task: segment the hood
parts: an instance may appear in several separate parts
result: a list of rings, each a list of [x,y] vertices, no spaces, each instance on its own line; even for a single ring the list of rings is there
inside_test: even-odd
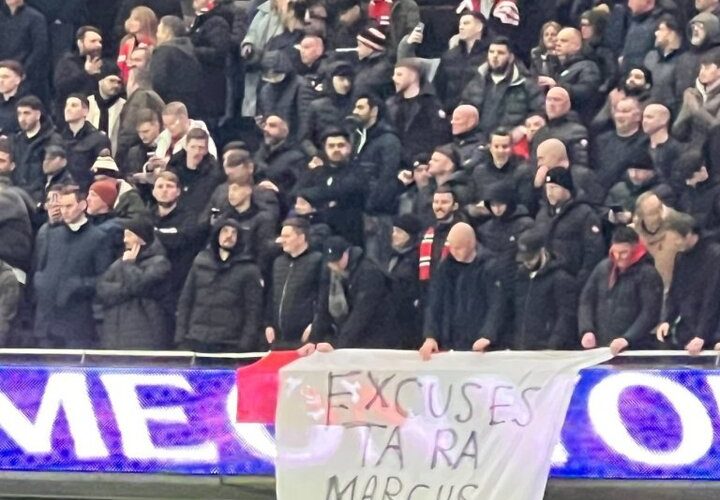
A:
[[[716,45],[720,43],[720,20],[715,15],[708,13],[701,13],[692,18],[688,26],[687,40],[690,40],[691,30],[691,25],[695,23],[701,24],[706,32],[705,37],[699,46],[689,45],[695,49],[695,50],[707,48]]]
[[[517,205],[516,193],[513,185],[509,182],[500,181],[492,184],[486,188],[484,199],[486,207],[489,209],[491,201],[503,203],[507,205],[507,208],[505,212],[499,219],[504,220],[510,219],[516,211]]]
[[[142,248],[138,255],[138,260],[141,261],[157,256],[166,256],[166,251],[159,238],[155,238],[151,244],[143,247]]]
[[[368,136],[371,138],[376,138],[388,134],[398,136],[397,132],[391,124],[386,121],[381,119],[373,127],[368,130]]]
[[[222,227],[231,226],[237,230],[238,234],[237,242],[234,248],[230,251],[231,257],[225,262],[244,261],[253,261],[247,250],[247,236],[243,230],[239,222],[230,218],[220,218],[212,227],[209,244],[213,257],[219,261],[219,245],[218,238]]]
[[[525,82],[525,76],[522,72],[517,64],[513,63],[511,67],[509,67],[507,72],[502,81],[509,81],[509,84],[512,86],[520,85]],[[486,62],[478,67],[478,73],[484,77],[488,76],[490,72],[489,64]]]
[[[642,242],[640,242],[634,245],[629,266],[622,272],[626,272],[639,262],[645,259],[648,254],[646,247]],[[610,271],[608,284],[611,290],[617,282],[618,277],[621,272],[615,261],[615,260],[610,250],[609,253],[609,258],[612,266]]]

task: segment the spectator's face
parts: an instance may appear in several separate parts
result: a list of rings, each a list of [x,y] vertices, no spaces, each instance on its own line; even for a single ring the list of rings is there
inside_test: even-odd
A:
[[[283,226],[280,235],[278,239],[284,252],[290,254],[294,254],[304,247],[306,241],[304,236],[301,232],[290,226]]]
[[[639,126],[641,119],[640,110],[637,104],[631,100],[621,100],[615,107],[613,118],[615,125],[617,131],[621,132],[631,131],[635,129]]]
[[[10,8],[16,8],[23,4],[23,1],[25,0],[5,0],[6,5]]]
[[[546,122],[544,118],[540,116],[535,115],[527,118],[525,122],[526,132],[526,137],[529,142],[532,142],[533,139],[538,130],[545,126]]]
[[[580,24],[580,29],[581,35],[583,40],[590,40],[594,35],[594,29],[591,23],[588,19],[581,19]]]
[[[164,129],[168,130],[173,140],[176,141],[185,136],[188,131],[189,123],[189,118],[185,116],[177,116],[173,114],[168,115],[162,115],[162,120]]]
[[[618,268],[622,270],[626,269],[630,266],[633,252],[633,245],[629,243],[613,243],[610,248],[610,254],[613,260],[618,267]]]
[[[366,98],[362,98],[357,100],[353,111],[353,115],[359,119],[363,125],[368,125],[377,115],[377,108],[372,108],[370,104]]]
[[[666,127],[667,121],[664,115],[657,106],[648,105],[643,112],[642,126],[643,130],[646,134],[652,134]]]
[[[310,66],[316,62],[322,55],[324,51],[323,43],[320,38],[311,36],[303,38],[299,46],[300,59],[305,66]]]
[[[579,49],[577,38],[573,31],[564,29],[558,33],[555,49],[557,55],[561,57],[566,57],[571,56],[577,53]]]
[[[229,185],[228,192],[228,201],[231,206],[235,208],[241,207],[248,203],[251,199],[252,195],[252,187],[248,185],[241,185],[234,183]]]
[[[35,110],[29,107],[17,107],[17,117],[19,126],[22,131],[27,132],[31,131],[39,125],[41,117],[41,113],[39,110]]]
[[[640,89],[644,88],[647,83],[645,76],[642,70],[638,69],[632,69],[629,73],[625,83],[628,88],[633,89]]]
[[[554,52],[556,47],[558,31],[554,26],[548,26],[543,34],[543,43],[547,51]]]
[[[105,214],[109,212],[110,208],[93,190],[90,190],[87,197],[87,214],[94,215]],[[124,233],[128,233],[127,229]]]
[[[112,75],[100,80],[99,85],[100,91],[106,95],[110,97],[114,97],[121,93],[123,89],[123,85],[122,80],[119,76]]]
[[[411,86],[417,82],[418,78],[417,73],[413,70],[409,68],[405,67],[395,67],[393,75],[393,81],[395,85],[396,92],[399,93],[403,92]]]
[[[87,202],[84,200],[78,201],[74,194],[68,194],[66,195],[61,195],[59,200],[62,219],[65,224],[72,224],[78,222],[81,220],[87,207]]]
[[[646,12],[650,10],[654,6],[655,0],[628,0],[628,7],[630,11],[634,14],[641,14]]]
[[[432,177],[429,171],[429,166],[425,164],[419,164],[413,168],[413,179],[418,187],[423,187],[429,184],[429,182]]]
[[[496,165],[501,166],[505,165],[509,159],[511,155],[512,142],[510,136],[492,135],[490,142],[490,152]]]
[[[8,68],[0,68],[0,93],[5,94],[9,94],[15,91],[19,86],[22,80],[21,76]]]
[[[698,80],[701,84],[706,85],[712,85],[720,79],[720,69],[714,62],[709,64],[701,64],[698,76]]]
[[[46,198],[45,202],[44,207],[47,213],[49,222],[52,224],[56,224],[62,222],[62,216],[60,208],[59,195],[58,191],[49,191]]]
[[[461,107],[459,107],[452,112],[451,122],[452,134],[456,136],[472,130],[475,126],[473,115]]]
[[[178,185],[168,180],[160,178],[155,182],[152,194],[157,203],[162,206],[169,206],[174,204],[179,198],[181,191]]]
[[[124,246],[125,250],[132,250],[136,246],[144,246],[145,242],[137,235],[131,231],[127,229],[124,230],[123,238]]]
[[[65,121],[68,123],[72,123],[80,121],[84,121],[87,115],[88,109],[84,107],[80,99],[76,98],[70,98],[66,101],[64,113]]]
[[[436,193],[433,197],[432,207],[436,220],[445,220],[458,208],[458,204],[455,201],[452,193]]]
[[[332,83],[334,91],[339,95],[348,95],[352,87],[352,82],[350,78],[345,76],[334,76],[332,79]]]
[[[147,58],[148,54],[146,48],[135,48],[131,53],[128,58],[127,63],[128,67],[132,69],[141,69],[145,67],[147,63]]]
[[[294,208],[296,213],[299,215],[307,215],[315,212],[315,211],[311,204],[305,199],[301,197],[297,197]]]
[[[210,0],[193,0],[192,4],[194,9],[196,13],[197,12],[201,11],[202,9],[206,9],[210,3]]]
[[[357,53],[360,60],[362,60],[368,57],[373,53],[373,49],[364,44],[358,41],[357,46]]]
[[[392,229],[392,233],[391,240],[392,248],[396,250],[401,250],[407,245],[410,240],[411,236],[407,232],[402,229],[398,227],[394,226]]]
[[[225,250],[232,250],[236,246],[238,238],[238,233],[236,228],[232,226],[223,226],[220,230],[218,237],[218,241],[219,247]]]
[[[132,15],[125,21],[124,25],[126,33],[131,34],[135,34],[139,33],[142,28],[141,20]]]
[[[632,184],[637,185],[635,186],[643,185],[651,180],[655,176],[655,172],[652,170],[636,168],[628,168],[627,171],[628,177]]]
[[[50,156],[46,155],[43,161],[42,168],[44,175],[51,175],[59,171],[67,165],[67,159],[61,156]]]
[[[332,262],[328,262],[328,267],[331,271],[336,273],[340,273],[346,270],[348,266],[349,260],[349,252],[345,251],[342,256],[338,261]]]
[[[562,92],[554,92],[555,89],[551,89],[546,96],[546,113],[549,119],[561,117],[567,114],[570,108],[570,103],[566,95]]]
[[[155,121],[151,121],[138,124],[136,131],[142,143],[146,145],[150,145],[156,140],[160,133],[160,126],[159,122]]]
[[[508,66],[512,61],[512,54],[506,45],[496,44],[491,44],[488,53],[488,62],[490,69],[499,72],[505,72]]]
[[[4,152],[0,152],[0,174],[8,174],[14,170],[15,165],[11,158],[11,154]]]
[[[270,116],[265,121],[262,129],[265,143],[270,144],[277,144],[286,139],[288,135],[288,128],[284,121],[280,117],[274,116]]]
[[[351,150],[350,142],[344,137],[340,136],[331,137],[326,138],[325,147],[325,154],[330,161],[334,163],[338,163],[346,161],[350,158]]]
[[[656,196],[651,196],[645,200],[639,208],[642,213],[642,219],[646,226],[650,228],[658,227],[661,223],[663,218],[663,202]]]
[[[475,39],[479,39],[482,35],[484,27],[481,21],[478,20],[471,15],[463,15],[459,21],[459,28],[458,32],[460,40],[467,42]]]
[[[566,201],[570,199],[571,193],[566,189],[556,184],[552,183],[546,183],[545,186],[546,196],[549,203],[553,207]]]
[[[696,22],[691,24],[691,32],[690,43],[695,46],[700,46],[704,41],[706,37],[706,33],[705,28],[701,23]]]
[[[439,152],[434,152],[431,157],[428,166],[428,173],[433,177],[445,174],[451,172],[453,167],[452,160],[443,154]]]
[[[192,139],[187,142],[185,147],[187,154],[187,159],[189,164],[194,165],[198,165],[208,153],[208,141],[203,139]]]
[[[78,41],[78,47],[81,55],[100,56],[102,49],[102,37],[98,34],[93,32],[89,32],[85,34],[83,39]]]
[[[500,217],[506,213],[507,209],[507,204],[498,202],[491,202],[490,205],[490,209],[492,213],[495,217]]]
[[[254,164],[249,160],[236,166],[228,166],[226,163],[223,167],[225,174],[229,181],[240,181],[247,183],[251,179],[254,172]]]
[[[669,46],[670,42],[673,38],[673,31],[664,23],[660,23],[657,28],[655,32],[655,47],[663,49]]]
[[[165,43],[172,39],[171,31],[161,23],[158,26],[156,34],[156,38],[158,45]]]

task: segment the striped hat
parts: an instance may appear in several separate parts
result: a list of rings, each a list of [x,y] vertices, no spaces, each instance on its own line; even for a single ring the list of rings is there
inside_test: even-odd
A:
[[[370,48],[377,51],[385,51],[386,37],[381,31],[376,28],[369,28],[357,35],[357,41]]]

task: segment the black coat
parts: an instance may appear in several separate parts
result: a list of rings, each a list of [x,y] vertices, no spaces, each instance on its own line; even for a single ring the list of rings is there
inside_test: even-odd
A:
[[[100,330],[100,347],[106,349],[129,349],[162,350],[168,347],[168,334],[165,315],[160,300],[169,290],[169,278],[171,266],[159,241],[155,240],[150,246],[143,247],[134,263],[117,259],[97,281],[97,298],[102,307],[103,321]]]
[[[651,257],[647,255],[618,276],[617,281],[613,287],[609,288],[609,278],[612,266],[610,259],[605,259],[596,266],[584,287],[581,295],[578,316],[580,338],[589,331],[595,334],[598,346],[608,346],[615,338],[624,337],[633,349],[638,349],[653,345],[651,331],[659,322],[663,296],[663,284],[660,276],[655,268]]]
[[[201,109],[198,117],[202,119],[219,118],[225,114],[226,104],[226,75],[227,59],[232,45],[230,25],[226,19],[225,6],[218,6],[207,12],[196,17],[190,30],[190,38],[194,47],[195,54],[203,69],[202,90],[200,97]]]
[[[534,220],[529,216],[525,207],[516,207],[509,205],[504,215],[500,217],[493,216],[490,220],[483,223],[477,230],[478,239],[494,261],[493,265],[500,271],[504,282],[509,283],[513,282],[516,269],[517,240],[520,234],[534,225]]]
[[[201,224],[206,224],[213,216],[217,217],[221,214],[232,211],[232,207],[229,203],[228,198],[229,184],[226,182],[217,186],[198,221]],[[261,211],[266,212],[272,220],[279,221],[280,217],[281,209],[278,198],[278,194],[271,190],[254,186],[252,195],[253,201]]]
[[[236,350],[246,352],[255,350],[259,344],[261,323],[263,311],[263,290],[262,279],[258,268],[250,257],[237,250],[226,262],[219,258],[217,238],[221,227],[217,226],[211,237],[211,242],[207,249],[203,250],[194,261],[178,303],[175,342],[180,343],[188,340],[211,344],[226,344],[228,352]],[[229,220],[224,225],[238,225]]]
[[[636,158],[649,149],[649,138],[640,130],[628,137],[620,137],[613,129],[601,134],[595,138],[592,150],[591,161],[592,168],[597,172],[600,183],[607,189],[616,183],[622,180],[629,158]]]
[[[560,66],[560,62],[556,55],[549,55],[538,46],[532,49],[530,53],[530,72],[534,77],[543,76],[552,77],[557,74],[557,71]]]
[[[57,64],[54,73],[54,88],[56,97],[55,100],[60,110],[69,94],[78,93],[88,96],[92,94],[97,88],[98,84],[97,76],[88,74],[85,70],[85,65],[86,57],[81,55],[75,51],[64,53]],[[103,64],[111,64],[104,61]]]
[[[64,225],[48,228],[45,244],[38,248],[37,267],[33,280],[36,301],[35,336],[41,339],[56,338],[67,347],[86,348],[91,347],[94,341],[96,329],[92,306],[94,298],[97,279],[109,266],[112,261],[112,256],[103,231],[87,222],[76,233]]]
[[[710,178],[704,182],[696,185],[695,187],[686,186],[680,197],[679,205],[679,209],[693,216],[705,236],[717,242],[720,242],[720,181]]]
[[[149,71],[152,88],[161,98],[166,103],[177,101],[182,102],[187,106],[189,116],[194,117],[201,115],[203,80],[203,69],[196,55],[191,40],[186,37],[179,37],[166,43],[161,44],[154,49]]]
[[[506,182],[513,186],[516,202],[527,207],[532,205],[534,196],[533,191],[533,178],[529,167],[520,156],[511,156],[507,163],[501,168],[497,168],[489,151],[486,151],[481,158],[481,162],[475,167],[472,173],[472,179],[475,190],[473,201],[480,201],[487,200],[487,190],[490,186],[499,182]]]
[[[450,49],[441,56],[434,83],[438,96],[443,104],[445,110],[450,114],[460,103],[460,98],[470,82],[476,77],[478,69],[486,60],[489,43],[487,36],[475,43],[468,54],[465,41],[459,41],[458,45]]]
[[[381,98],[386,98],[392,95],[394,91],[394,85],[392,81],[393,69],[393,65],[388,57],[382,53],[378,53],[360,61],[355,66],[355,74],[353,95],[358,96],[368,93],[377,95]]]
[[[317,149],[321,147],[320,142],[321,134],[326,128],[338,126],[343,123],[346,117],[352,114],[354,107],[354,103],[351,95],[342,96],[331,90],[315,99],[308,99],[307,94],[313,90],[306,86],[303,94],[306,95],[299,110],[300,122],[297,139],[303,142],[304,148],[316,155]],[[331,81],[326,81],[325,85],[332,85]]]
[[[680,103],[675,93],[675,83],[678,76],[677,71],[678,63],[683,53],[682,49],[676,50],[666,55],[659,49],[654,49],[645,56],[644,65],[651,73],[653,84],[650,90],[650,97],[653,102],[661,102],[673,112],[677,112],[679,108]]]
[[[523,123],[527,115],[531,112],[541,110],[544,104],[544,96],[542,91],[533,79],[523,74],[517,64],[512,65],[503,79],[495,84],[487,63],[480,66],[478,73],[465,88],[462,94],[462,102],[474,105],[480,112],[480,128],[484,133],[489,134],[500,126],[511,128]]]
[[[26,76],[26,83],[29,92],[47,101],[49,97],[48,81],[50,64],[47,25],[45,18],[38,10],[24,4],[12,15],[4,9],[0,14],[0,60],[13,59],[23,64]]]
[[[111,142],[107,135],[94,127],[91,123],[86,121],[83,127],[75,134],[66,126],[61,133],[67,154],[68,165],[67,168],[75,181],[83,188],[87,189],[93,181],[94,177],[91,169],[100,153],[104,149],[111,150]]]
[[[395,324],[394,299],[391,294],[392,290],[389,278],[377,264],[365,256],[360,248],[354,246],[350,251],[350,257],[347,271],[348,275],[343,284],[349,311],[348,316],[341,321],[334,320],[329,311],[330,270],[323,265],[318,304],[318,312],[312,327],[311,342],[328,341],[336,348],[392,348],[398,346],[400,342]]]
[[[21,84],[16,94],[5,101],[4,95],[0,95],[0,135],[11,137],[19,131],[19,125],[17,119],[17,111],[16,106],[19,99],[26,95],[25,89],[25,85]]]
[[[648,13],[632,16],[625,37],[625,44],[621,55],[623,59],[622,70],[623,73],[629,69],[638,65],[642,65],[645,55],[654,47],[655,37],[655,32],[659,18],[662,13],[659,9],[655,9]]]
[[[265,83],[261,88],[258,100],[258,114],[266,117],[272,115],[276,115],[282,117],[288,125],[288,129],[292,138],[296,138],[295,134],[299,131],[301,111],[300,112],[301,92],[305,81],[302,77],[292,74],[288,74],[282,82],[274,83]]]
[[[401,342],[400,347],[404,349],[418,349],[422,340],[422,290],[418,275],[419,257],[419,248],[416,241],[412,240],[407,247],[402,250],[393,250],[389,263],[388,271],[392,280],[392,295],[395,305],[397,326]]]
[[[366,135],[364,144],[359,148],[359,141],[363,131],[355,130],[355,157],[362,165],[369,183],[368,191],[369,195],[366,205],[366,212],[372,214],[387,214],[394,215],[397,211],[397,197],[386,198],[389,191],[381,187],[396,181],[398,173],[401,169],[402,153],[402,146],[397,134],[393,127],[384,121],[380,121],[369,129],[364,131]]]
[[[592,117],[597,109],[598,103],[598,90],[602,82],[602,76],[599,68],[596,62],[579,54],[569,58],[561,64],[555,77],[556,82],[561,86],[567,89],[570,95],[574,109],[588,122]]]
[[[28,205],[30,201],[26,199],[27,195],[18,188],[0,186],[0,260],[14,267],[21,269],[26,272],[30,269],[34,235],[31,220],[32,210]]]
[[[277,219],[273,219],[268,212],[260,210],[256,204],[251,203],[250,207],[242,213],[233,208],[222,215],[223,218],[230,219],[237,222],[245,247],[244,253],[254,259],[265,277],[269,277],[273,262],[279,253],[279,249],[275,242],[277,231]]]
[[[506,285],[494,271],[485,256],[479,254],[473,262],[468,264],[459,262],[450,255],[443,261],[434,273],[431,281],[425,317],[424,329],[426,338],[434,338],[442,350],[471,350],[474,342],[482,337],[490,340],[492,347],[502,342],[500,336],[505,324],[507,309],[507,292]]]
[[[174,173],[179,177],[182,187],[182,193],[178,203],[179,207],[196,216],[201,214],[216,187],[224,181],[224,174],[213,157],[208,153],[194,171],[187,168],[187,151],[183,150],[172,156],[168,164],[168,170]]]
[[[271,285],[271,295],[272,299],[268,305],[267,324],[273,327],[276,333],[276,338],[272,348],[298,348],[301,344],[301,338],[305,328],[313,322],[316,309],[323,263],[322,254],[309,249],[297,257],[293,257],[285,253],[274,260]]]
[[[548,205],[541,208],[536,217],[536,223],[546,230],[546,248],[554,255],[562,259],[566,266],[567,270],[577,278],[579,287],[583,285],[597,264],[605,256],[605,245],[601,231],[601,222],[597,214],[590,205],[582,201],[572,199],[558,209],[553,209]]]
[[[283,193],[288,193],[293,189],[298,179],[306,167],[309,160],[304,152],[293,143],[286,141],[272,148],[263,141],[253,158],[255,165],[255,173],[258,181],[269,180],[275,184]]]
[[[387,100],[387,108],[390,121],[394,126],[403,146],[403,160],[405,165],[411,165],[414,157],[421,153],[431,153],[436,146],[448,143],[452,141],[449,125],[440,102],[429,85],[425,85],[417,97],[410,99],[405,99],[401,94],[396,94]]]
[[[38,134],[29,139],[23,131],[18,132],[13,139],[13,149],[15,168],[12,173],[12,180],[14,185],[23,189],[36,199],[40,199],[45,178],[42,168],[46,147],[53,145],[63,145],[63,139],[57,132],[49,120],[42,118],[41,128]]]
[[[720,244],[701,238],[691,250],[677,254],[673,271],[673,276],[667,300],[664,320],[675,327],[670,338],[676,348],[683,349],[687,343],[695,337],[705,338],[707,344],[716,342],[720,309],[718,305],[720,298]]]
[[[523,266],[519,267],[515,278],[514,297],[514,348],[520,350],[535,350],[548,349],[559,350],[577,348],[579,344],[577,338],[577,315],[578,289],[575,278],[556,260],[552,259],[537,271],[531,271]]]
[[[366,198],[367,188],[367,180],[363,169],[359,164],[352,162],[343,164],[335,165],[328,163],[311,170],[307,170],[298,184],[296,191],[301,196],[309,201],[315,209],[322,214],[323,219],[335,233],[343,237],[354,245],[362,246],[364,233],[362,216]]]
[[[532,146],[533,157],[534,159],[538,145],[547,139],[554,138],[563,142],[567,149],[568,156],[570,161],[573,165],[577,164],[585,167],[589,167],[588,149],[589,143],[589,136],[586,127],[579,122],[576,115],[571,112],[570,114],[549,120],[545,126],[538,131],[533,139]]]

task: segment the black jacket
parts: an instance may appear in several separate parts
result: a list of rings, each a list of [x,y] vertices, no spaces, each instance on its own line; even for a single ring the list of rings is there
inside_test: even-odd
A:
[[[256,203],[251,203],[250,207],[242,213],[233,208],[223,214],[222,218],[231,219],[237,222],[245,245],[244,253],[254,259],[265,277],[269,277],[273,262],[279,253],[279,249],[275,242],[277,231],[277,221],[268,212],[260,210]]]
[[[44,117],[41,120],[41,128],[38,134],[29,139],[24,131],[20,131],[13,137],[13,152],[15,167],[12,173],[12,180],[14,185],[23,189],[36,199],[40,199],[45,179],[42,168],[46,147],[52,145],[63,145],[63,139],[57,132],[49,120]]]
[[[97,280],[112,262],[112,256],[103,231],[87,222],[76,232],[72,232],[65,224],[49,228],[45,244],[38,248],[37,267],[33,280],[33,284],[37,303],[35,319],[35,336],[41,339],[52,337],[62,339],[67,347],[91,347],[95,337],[96,327],[92,308]]]
[[[520,234],[534,225],[534,221],[523,206],[517,207],[509,205],[505,213],[500,217],[493,216],[490,220],[483,223],[477,230],[478,239],[488,251],[496,269],[500,271],[504,282],[511,284],[514,278],[516,267],[517,240]]]
[[[47,26],[47,22],[42,14],[31,6],[21,5],[13,16],[4,8],[0,14],[0,60],[10,59],[20,62],[24,68],[29,92],[45,100],[49,97],[48,93],[49,61],[49,50]]]
[[[189,116],[195,117],[200,115],[202,105],[203,69],[196,55],[191,40],[186,37],[179,37],[166,43],[161,44],[154,49],[149,71],[152,88],[162,99],[166,103],[177,101],[183,102],[187,107]]]
[[[486,151],[481,158],[480,162],[475,168],[472,173],[472,178],[475,191],[473,201],[480,201],[487,200],[487,191],[490,186],[499,182],[506,182],[513,186],[514,190],[515,198],[518,204],[528,207],[533,203],[533,178],[529,167],[520,156],[511,156],[506,164],[501,168],[497,168],[489,151]]]
[[[703,232],[704,236],[720,243],[720,180],[710,179],[698,184],[694,187],[686,186],[684,190],[681,194],[678,208],[687,213],[693,216],[696,222]]]
[[[183,150],[172,156],[168,164],[168,170],[174,173],[179,177],[182,187],[182,194],[179,200],[179,207],[197,216],[202,212],[217,186],[223,182],[224,174],[213,157],[209,153],[205,156],[195,170],[187,168],[187,152]]]
[[[274,147],[269,146],[264,141],[260,146],[253,158],[255,165],[255,173],[257,181],[269,180],[275,184],[283,193],[288,193],[293,189],[298,179],[306,167],[309,160],[304,152],[291,141],[287,140]]]
[[[293,257],[285,253],[275,259],[273,266],[271,289],[272,300],[268,305],[267,324],[273,327],[276,333],[276,338],[272,348],[298,348],[301,344],[301,338],[305,328],[313,322],[316,310],[323,262],[322,254],[309,249],[297,257]]]
[[[31,220],[33,214],[32,207],[27,206],[31,203],[26,194],[16,187],[0,187],[0,260],[14,267],[21,269],[26,272],[30,269],[34,235]]]
[[[577,278],[579,286],[583,285],[590,274],[605,254],[605,245],[601,231],[601,222],[598,216],[591,206],[585,202],[579,200],[571,199],[565,204],[557,208],[553,208],[548,205],[543,206],[536,216],[536,223],[546,230],[546,248],[554,255],[562,259],[566,266],[567,270]]]
[[[21,84],[18,89],[15,95],[6,100],[3,95],[0,95],[0,135],[11,137],[19,131],[19,127],[17,119],[17,111],[16,106],[18,100],[26,95],[25,85]]]
[[[395,182],[401,168],[402,152],[402,146],[397,134],[393,127],[384,121],[380,121],[368,130],[356,130],[354,135],[356,160],[359,161],[365,170],[365,175],[369,182],[368,190],[369,194],[366,206],[366,212],[373,214],[387,214],[394,215],[397,210],[397,197],[386,197],[390,192],[382,187],[387,184]]]
[[[442,350],[471,350],[474,342],[482,337],[491,340],[491,348],[502,342],[500,335],[503,330],[507,312],[506,287],[499,276],[495,275],[485,256],[480,254],[469,264],[459,262],[450,255],[442,261],[432,277],[426,310],[424,329],[426,338],[434,338]]]
[[[573,104],[573,109],[577,111],[583,118],[587,122],[591,119],[598,105],[598,90],[602,82],[602,76],[599,68],[595,61],[585,58],[582,54],[578,54],[569,58],[560,65],[555,76],[556,83],[568,90]]]
[[[82,188],[88,188],[93,181],[94,176],[90,170],[100,153],[104,149],[111,150],[111,141],[105,133],[98,131],[91,123],[86,121],[83,127],[79,130],[77,134],[73,134],[69,127],[65,127],[61,132],[67,154],[68,165],[67,168],[73,178]]]
[[[393,94],[394,90],[394,85],[392,81],[393,69],[393,65],[388,57],[383,53],[377,53],[356,63],[353,95],[356,96],[368,93],[377,95],[381,98],[386,98]]]
[[[488,135],[499,126],[511,128],[524,123],[525,117],[531,112],[541,110],[544,104],[544,97],[542,91],[534,80],[522,73],[518,65],[514,64],[508,68],[507,74],[497,84],[493,80],[489,67],[486,62],[478,69],[478,73],[465,88],[462,94],[462,102],[474,105],[480,111],[480,129]]]
[[[631,158],[636,158],[642,153],[649,149],[649,138],[640,130],[628,137],[620,137],[613,129],[595,137],[591,157],[591,166],[597,173],[600,183],[607,189],[622,179],[626,169],[627,161]]]
[[[580,338],[589,331],[595,333],[598,346],[608,346],[613,339],[623,337],[629,342],[631,348],[638,349],[653,345],[651,331],[659,322],[663,296],[663,284],[650,256],[646,254],[640,261],[618,275],[616,284],[610,289],[609,280],[612,264],[611,259],[605,259],[596,266],[584,287],[581,294],[578,317]]]
[[[677,254],[673,271],[673,278],[668,295],[664,320],[674,326],[670,340],[674,343],[676,348],[683,349],[687,343],[695,337],[705,338],[707,344],[716,342],[720,309],[718,305],[720,298],[720,244],[701,238],[691,250]]]
[[[349,312],[348,316],[341,321],[333,319],[329,310],[330,270],[323,265],[318,304],[318,313],[312,327],[311,342],[328,341],[336,348],[392,348],[398,346],[400,341],[395,324],[394,300],[389,277],[371,259],[367,258],[359,247],[353,247],[350,251],[350,256],[347,272],[348,276],[342,281]]]
[[[581,124],[574,113],[572,111],[567,115],[549,120],[547,124],[537,132],[533,139],[532,146],[533,157],[534,159],[538,145],[544,141],[551,138],[555,138],[562,141],[566,147],[569,159],[573,165],[577,164],[582,166],[589,167],[588,149],[589,143],[589,137],[588,132],[585,126]]]
[[[460,102],[460,98],[470,82],[476,77],[478,68],[486,61],[490,37],[486,36],[481,40],[476,42],[468,53],[465,41],[460,41],[458,45],[450,49],[441,56],[434,83],[438,96],[443,104],[445,110],[450,114]]]
[[[417,239],[413,238],[403,250],[393,250],[389,263],[388,271],[391,278],[392,296],[395,304],[396,318],[400,341],[400,347],[404,349],[418,349],[422,339],[422,291],[418,273],[419,259],[419,251]]]
[[[448,143],[452,141],[449,125],[444,111],[431,86],[426,84],[416,98],[406,99],[401,94],[395,94],[387,100],[387,108],[390,121],[394,126],[403,146],[403,160],[405,165],[411,165],[414,157],[421,153],[430,153],[436,146]]]
[[[97,76],[88,74],[85,70],[85,65],[86,57],[75,51],[64,53],[57,64],[54,73],[54,88],[56,96],[55,100],[59,107],[64,105],[65,100],[70,94],[77,93],[90,96],[97,88],[98,84]],[[103,62],[103,64],[111,64],[109,63]]]
[[[282,81],[275,83],[266,83],[262,85],[258,99],[258,114],[266,117],[272,115],[276,115],[282,117],[286,121],[291,138],[295,139],[301,123],[301,91],[305,82],[302,77],[289,73]]]
[[[165,317],[160,300],[169,290],[169,278],[171,266],[159,241],[155,240],[151,245],[142,248],[135,262],[127,262],[118,258],[98,280],[97,287],[97,298],[102,307],[103,321],[100,330],[100,347],[107,349],[134,349],[157,350],[167,349],[169,341]]]
[[[515,278],[514,297],[514,348],[520,350],[537,350],[548,349],[559,350],[577,348],[579,344],[577,338],[577,315],[578,289],[575,278],[566,271],[560,262],[551,258],[546,264],[536,271],[531,271],[523,266],[519,267]]]
[[[202,251],[194,261],[178,303],[175,342],[179,344],[188,340],[211,344],[226,344],[228,351],[238,350],[242,352],[254,351],[259,344],[263,307],[263,285],[259,270],[251,258],[240,249],[242,238],[239,237],[235,250],[226,262],[219,258],[218,236],[222,226],[233,225],[240,231],[239,224],[232,221],[225,221],[214,229],[208,248]]]

